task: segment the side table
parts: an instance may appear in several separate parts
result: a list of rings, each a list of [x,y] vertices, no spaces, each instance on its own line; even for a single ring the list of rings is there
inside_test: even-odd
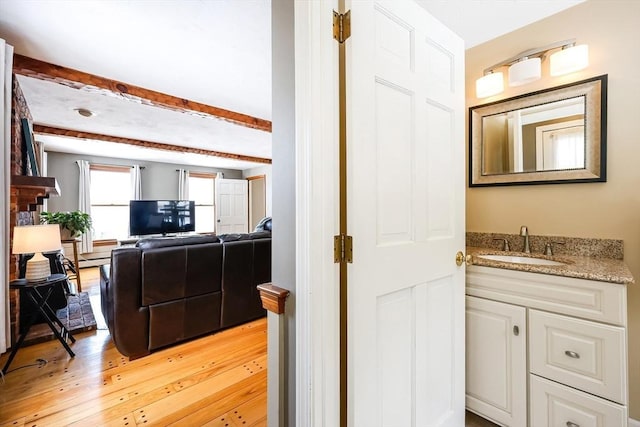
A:
[[[76,356],[67,343],[69,339],[73,344],[76,340],[72,335],[58,318],[47,302],[55,285],[62,286],[69,276],[63,274],[54,274],[41,281],[28,281],[24,279],[20,279],[10,282],[10,289],[22,289],[27,296],[31,299],[37,308],[27,322],[26,326],[13,347],[10,355],[2,370],[2,374],[6,374],[10,365],[19,349],[22,345],[28,333],[36,318],[38,313],[40,313],[58,340],[63,346],[71,357]],[[45,291],[41,292],[39,288],[47,286],[49,288]]]
[[[71,280],[75,278],[76,282],[76,289],[77,293],[82,292],[81,281],[79,270],[78,252],[77,245],[79,241],[78,239],[70,239],[66,240],[62,240],[62,243],[68,243],[72,244],[73,252],[73,257],[75,269],[75,277],[71,277]]]

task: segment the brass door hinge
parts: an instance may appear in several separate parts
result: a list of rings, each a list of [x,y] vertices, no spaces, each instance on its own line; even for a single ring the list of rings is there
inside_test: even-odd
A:
[[[340,43],[344,43],[351,35],[350,17],[350,10],[343,14],[333,11],[333,35],[334,39]]]
[[[352,236],[342,234],[334,236],[334,263],[343,263],[341,262],[353,263],[353,241]]]

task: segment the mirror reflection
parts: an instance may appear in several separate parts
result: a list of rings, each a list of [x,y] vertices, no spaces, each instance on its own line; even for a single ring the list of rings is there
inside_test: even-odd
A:
[[[585,95],[571,98],[482,117],[482,175],[490,175],[542,171],[578,169],[585,169]]]
[[[584,80],[520,95],[505,99],[469,108],[469,187],[480,186],[606,182],[606,152],[607,76],[603,75]]]

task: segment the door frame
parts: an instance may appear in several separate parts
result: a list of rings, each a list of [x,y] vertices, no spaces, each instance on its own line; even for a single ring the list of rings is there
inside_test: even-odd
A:
[[[255,226],[253,223],[254,219],[252,213],[252,208],[254,201],[254,195],[252,189],[252,182],[255,181],[262,180],[264,187],[264,211],[260,217],[261,218],[257,218],[258,221],[266,216],[267,212],[267,201],[266,174],[259,175],[255,175],[249,176],[245,178],[248,183],[248,206],[248,228],[250,233],[253,230]]]
[[[10,162],[11,154],[11,120],[6,118],[11,114],[12,92],[12,83],[11,72],[13,61],[13,47],[0,38],[0,72],[4,73],[0,77],[0,115],[0,161],[2,168],[0,175],[0,197],[4,206],[10,207],[10,182],[11,166]],[[9,271],[10,237],[11,233],[9,208],[0,209],[0,277],[2,281],[0,300],[0,350],[0,354],[4,353],[11,344],[11,329],[9,315],[10,309],[9,280]]]
[[[296,414],[295,426],[339,426],[340,408],[339,264],[333,264],[333,236],[339,234],[338,91],[338,44],[331,36],[334,9],[338,10],[338,0],[319,0],[315,1],[295,2],[295,48],[296,202]]]

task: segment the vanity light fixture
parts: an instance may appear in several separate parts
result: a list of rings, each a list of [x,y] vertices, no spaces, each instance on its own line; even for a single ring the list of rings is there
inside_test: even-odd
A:
[[[491,96],[500,93],[504,90],[503,76],[503,72],[493,72],[493,70],[489,70],[482,78],[477,79],[476,84],[476,93],[479,98],[483,98]]]
[[[585,68],[588,64],[588,45],[575,45],[575,38],[554,43],[538,48],[528,50],[485,69],[482,77],[476,80],[476,95],[479,99],[498,94],[504,90],[503,73],[497,70],[508,65],[508,80],[509,86],[520,86],[540,79],[542,74],[541,66],[548,53],[552,50],[562,49],[550,55],[550,75],[555,76],[571,73]]]
[[[511,65],[508,70],[509,80],[509,86],[520,86],[532,82],[541,78],[541,57],[536,57],[532,58],[524,57]]]
[[[588,45],[577,45],[573,44],[561,47],[563,48],[550,56],[550,72],[551,76],[557,76],[574,72],[586,68],[588,65],[589,60],[588,55]]]

